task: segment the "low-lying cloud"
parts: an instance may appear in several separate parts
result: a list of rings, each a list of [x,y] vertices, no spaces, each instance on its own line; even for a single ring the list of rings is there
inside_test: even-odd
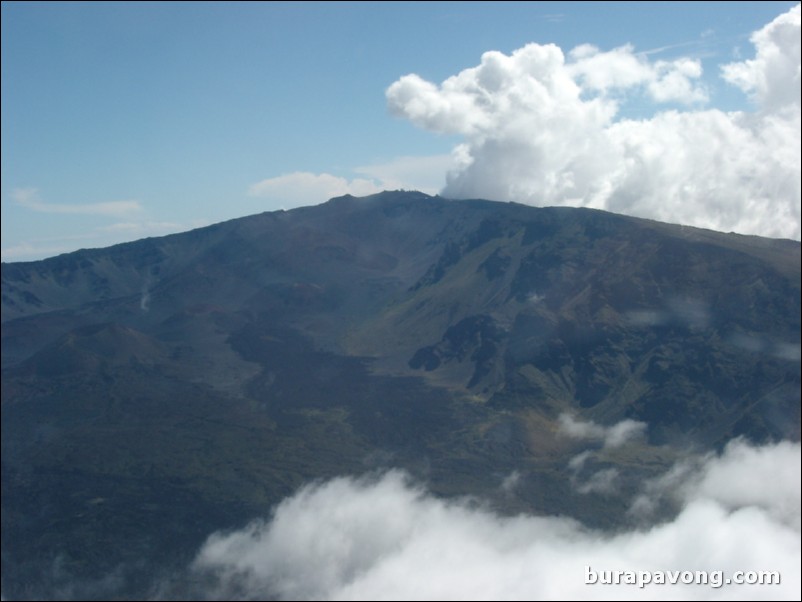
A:
[[[372,180],[362,178],[348,179],[327,173],[317,174],[306,172],[295,172],[266,179],[251,185],[248,190],[248,196],[259,197],[284,205],[287,209],[297,206],[318,204],[333,197],[349,194],[356,196],[363,196],[378,193],[382,189]]]
[[[652,482],[642,496],[675,495],[682,509],[672,521],[613,534],[590,530],[568,518],[523,516],[504,517],[462,501],[445,501],[432,496],[402,473],[395,470],[372,478],[342,478],[307,486],[278,506],[271,520],[254,522],[239,532],[213,534],[200,551],[192,569],[211,586],[205,592],[211,597],[301,599],[798,599],[800,595],[800,444],[782,443],[757,449],[736,440],[719,456],[708,457],[670,472],[662,483]],[[725,579],[740,571],[780,571],[780,585],[647,585],[644,590],[634,585],[586,585],[585,566],[595,571],[722,571]]]
[[[578,420],[568,414],[561,414],[558,419],[558,431],[561,435],[575,439],[596,441],[600,441],[605,449],[618,447],[633,439],[642,438],[645,434],[647,425],[643,422],[627,419],[608,427],[600,425],[592,421],[584,421]]]
[[[12,191],[11,196],[15,203],[20,206],[41,213],[93,215],[119,217],[142,212],[142,205],[137,200],[124,200],[79,204],[70,204],[50,203],[42,200],[36,188],[17,188]]]
[[[434,195],[438,193],[442,186],[444,174],[454,166],[454,159],[450,154],[426,156],[401,156],[386,162],[356,167],[352,170],[359,176],[351,179],[327,173],[295,172],[265,179],[250,186],[248,190],[248,196],[256,197],[286,209],[299,206],[319,204],[331,198],[348,194],[355,196],[365,196],[385,190],[411,189]]]
[[[443,195],[452,198],[485,198],[539,205],[587,206],[636,216],[727,231],[800,239],[800,182],[800,8],[799,4],[752,35],[754,58],[722,66],[722,79],[746,92],[755,105],[753,112],[729,112],[700,108],[710,97],[701,81],[702,67],[700,61],[689,58],[655,62],[628,45],[605,52],[586,44],[565,53],[555,45],[530,44],[507,55],[494,51],[483,54],[480,65],[462,71],[438,85],[413,74],[403,76],[385,91],[390,111],[424,129],[465,138],[453,152],[458,166],[449,173]],[[621,106],[631,97],[672,105],[647,120],[618,119]]]
[[[160,236],[179,232],[207,225],[205,220],[197,219],[182,223],[152,219],[146,207],[139,200],[118,200],[89,203],[56,203],[44,200],[38,188],[14,188],[9,195],[15,204],[30,211],[53,216],[90,216],[97,219],[97,225],[86,228],[80,233],[61,236],[50,236],[34,237],[20,243],[0,249],[0,256],[3,261],[21,261],[36,260],[81,248],[97,248],[150,236]]]
[[[590,494],[613,495],[619,494],[620,470],[614,467],[598,468],[598,466],[588,468],[588,462],[597,459],[604,450],[611,450],[632,442],[644,441],[647,430],[647,423],[626,419],[610,426],[604,426],[591,421],[578,420],[566,412],[557,417],[558,435],[586,443],[592,443],[596,448],[586,449],[577,454],[568,462],[569,478],[574,489],[581,494]]]

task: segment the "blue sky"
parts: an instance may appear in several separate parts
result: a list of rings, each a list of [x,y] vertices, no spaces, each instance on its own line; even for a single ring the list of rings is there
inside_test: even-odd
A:
[[[477,133],[474,113],[454,113],[462,101],[473,102],[471,83],[454,93],[438,86],[448,78],[484,64],[483,53],[494,50],[508,57],[531,43],[529,57],[503,64],[503,74],[519,74],[521,65],[548,44],[559,46],[581,90],[576,115],[585,115],[594,98],[613,113],[585,124],[622,148],[634,145],[620,122],[640,123],[640,141],[648,128],[666,128],[671,115],[701,115],[712,124],[712,109],[765,114],[774,94],[762,94],[746,70],[757,51],[749,36],[798,5],[794,2],[678,3],[232,3],[2,3],[2,245],[4,262],[36,259],[63,252],[178,231],[235,217],[326,200],[328,192],[366,193],[388,186],[441,190],[453,196],[484,196],[542,204],[582,204],[661,219],[666,215],[629,199],[642,183],[623,173],[629,189],[609,198],[600,196],[611,184],[598,177],[602,165],[585,174],[578,154],[554,166],[538,163],[538,146],[515,156],[510,137],[492,140],[506,154],[488,155],[488,130]],[[688,183],[667,220],[798,239],[798,211],[785,207],[797,229],[777,231],[745,219],[715,222],[684,213],[694,199],[681,197],[696,185]],[[789,183],[774,193],[798,205],[799,179],[784,172],[799,156],[789,149],[784,166],[773,166],[764,177]],[[518,115],[499,110],[481,118],[497,130],[521,117],[532,128],[546,118],[527,109]],[[798,91],[785,129],[781,140],[798,141]],[[521,163],[521,170],[499,175],[505,186],[488,186],[503,158],[504,165]],[[561,194],[543,184],[556,178],[572,182],[570,193]],[[740,61],[744,68],[725,82],[719,68]],[[521,97],[520,89],[494,95],[493,103]],[[452,102],[445,120],[434,118],[432,110]],[[588,43],[597,49],[571,56],[571,50]],[[621,74],[636,66],[640,74],[633,79]],[[540,169],[542,177],[533,182],[528,174]],[[446,171],[458,172],[446,187]],[[597,84],[599,69],[610,77]]]

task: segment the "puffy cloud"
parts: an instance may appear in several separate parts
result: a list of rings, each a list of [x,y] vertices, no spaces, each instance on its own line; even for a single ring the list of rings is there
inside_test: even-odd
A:
[[[142,205],[137,200],[125,200],[83,204],[62,204],[50,203],[42,201],[36,188],[16,188],[11,193],[12,198],[17,205],[42,213],[75,214],[110,216],[123,216],[142,211]]]
[[[750,38],[756,49],[756,55],[754,59],[733,63],[722,67],[722,74],[725,79],[750,94],[757,104],[765,110],[772,111],[789,107],[795,107],[798,113],[800,108],[800,26],[801,20],[799,4],[755,33]]]
[[[729,446],[721,456],[710,457],[683,471],[682,508],[672,521],[644,528],[611,534],[590,530],[567,518],[522,516],[505,518],[466,502],[435,499],[398,471],[363,479],[341,478],[308,486],[278,506],[270,522],[258,521],[237,532],[212,535],[201,550],[193,566],[210,597],[308,599],[798,599],[800,594],[800,531],[799,444],[784,443],[761,449],[739,443]],[[586,585],[587,566],[599,577],[602,571],[708,571],[708,585]],[[780,585],[725,585],[723,579],[735,577],[735,571],[780,571]],[[717,574],[723,580],[716,588],[714,580]]]
[[[702,498],[714,500],[730,510],[749,506],[765,508],[774,519],[800,530],[800,503],[799,492],[802,487],[802,464],[800,460],[799,445],[788,442],[782,442],[768,448],[754,448],[738,440],[730,443],[722,457],[708,457],[700,469],[694,472],[691,478],[686,479],[678,493],[686,500]]]
[[[263,180],[250,186],[248,190],[248,196],[264,198],[286,208],[323,203],[333,197],[349,194],[360,196],[373,194],[383,189],[372,180],[358,178],[351,180],[326,173],[318,174],[307,172],[295,172]]]
[[[601,441],[604,448],[613,448],[618,447],[633,439],[643,437],[646,431],[646,423],[627,419],[609,427],[599,425],[592,421],[583,421],[577,420],[568,414],[561,414],[558,419],[558,433],[571,438]]]
[[[649,518],[665,499],[687,504],[699,499],[711,500],[730,510],[747,507],[758,507],[764,509],[773,519],[800,531],[800,489],[802,485],[802,459],[800,455],[800,444],[786,441],[764,447],[752,447],[740,439],[729,442],[722,456],[710,455],[690,458],[679,462],[663,475],[644,484],[642,493],[636,497],[630,509],[632,515],[643,518]]]
[[[655,219],[721,230],[800,239],[801,179],[799,88],[800,25],[798,5],[753,35],[757,58],[727,65],[723,70],[724,78],[752,95],[758,104],[756,113],[727,113],[717,110],[666,110],[644,120],[617,119],[620,104],[633,95],[644,95],[656,102],[702,103],[708,96],[700,81],[702,70],[699,61],[686,58],[656,62],[626,46],[605,52],[587,44],[576,48],[566,55],[555,45],[530,44],[509,54],[486,52],[477,67],[467,69],[437,85],[412,74],[401,77],[386,90],[389,111],[433,132],[461,135],[465,141],[453,150],[457,168],[449,172],[443,195],[454,198],[479,197],[532,204],[586,206]]]
[[[654,67],[655,76],[648,82],[648,92],[656,102],[678,102],[686,104],[705,102],[709,100],[707,92],[692,82],[702,75],[701,62],[685,58],[674,61],[658,61]]]
[[[569,54],[569,61],[563,66],[569,75],[579,83],[583,91],[610,92],[639,86],[644,87],[649,96],[657,102],[676,102],[687,104],[708,101],[708,96],[705,90],[694,82],[702,76],[702,69],[699,61],[683,58],[673,61],[658,61],[651,64],[645,55],[635,53],[632,46],[628,45],[605,52],[589,44],[585,44],[573,49]]]
[[[577,439],[603,439],[606,432],[606,428],[591,421],[586,422],[577,420],[568,414],[561,414],[558,419],[558,432],[563,435]]]
[[[591,421],[580,421],[567,414],[561,414],[558,418],[558,434],[577,440],[601,443],[602,450],[614,449],[634,440],[642,439],[646,432],[646,423],[627,419],[608,427],[603,426]],[[594,471],[594,466],[586,471],[586,463],[601,456],[599,451],[586,449],[573,457],[568,463],[570,481],[575,490],[581,494],[595,494],[610,495],[617,494],[620,473],[617,468],[609,467]]]

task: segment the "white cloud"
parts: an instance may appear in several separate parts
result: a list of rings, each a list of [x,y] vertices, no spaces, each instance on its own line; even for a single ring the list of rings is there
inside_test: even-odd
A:
[[[607,428],[604,440],[604,446],[608,448],[613,448],[618,447],[631,440],[644,437],[646,430],[646,423],[627,419]]]
[[[455,166],[453,155],[448,154],[428,156],[400,156],[386,162],[356,167],[352,171],[361,177],[350,179],[326,173],[295,172],[263,180],[250,186],[247,195],[267,199],[285,208],[319,204],[331,198],[348,194],[359,196],[369,195],[385,190],[418,190],[432,195],[437,193],[445,183],[445,174]]]
[[[617,484],[620,472],[614,468],[606,468],[598,471],[594,473],[583,483],[576,485],[577,491],[582,494],[586,494],[595,493],[605,495],[613,494],[617,492]]]
[[[571,438],[583,440],[600,441],[604,447],[609,449],[618,447],[634,439],[641,438],[645,435],[647,425],[643,422],[626,419],[607,428],[592,421],[583,421],[577,420],[568,414],[561,414],[558,418],[558,433]]]
[[[656,62],[626,46],[605,52],[586,44],[565,54],[555,45],[530,44],[509,54],[485,52],[479,66],[467,69],[437,85],[412,74],[401,77],[385,91],[390,111],[429,131],[463,136],[464,142],[453,150],[458,167],[449,173],[443,195],[454,198],[478,197],[540,205],[588,206],[638,216],[720,230],[799,239],[802,188],[799,97],[800,29],[798,5],[752,36],[757,58],[727,65],[723,71],[724,78],[752,95],[758,104],[756,113],[727,113],[717,110],[667,110],[640,121],[616,119],[620,104],[634,95],[645,95],[656,102],[700,103],[706,99],[700,61],[686,58]]]
[[[720,457],[713,454],[692,457],[679,462],[663,475],[644,484],[642,493],[634,501],[630,510],[633,515],[648,519],[663,500],[667,498],[687,504],[699,499],[711,500],[731,511],[746,507],[758,507],[764,509],[773,519],[800,531],[800,490],[802,486],[802,458],[800,454],[800,444],[785,441],[766,447],[753,447],[741,439],[730,441]]]
[[[580,86],[583,91],[609,92],[642,86],[653,100],[660,102],[676,102],[687,104],[706,102],[708,98],[706,91],[694,82],[702,76],[702,69],[699,61],[683,58],[673,61],[659,61],[650,63],[645,53],[635,53],[631,44],[605,52],[592,45],[584,44],[573,49],[569,54],[569,61],[564,66],[565,70]]]
[[[800,461],[799,444],[784,442],[765,448],[753,448],[739,439],[730,443],[722,456],[709,459],[693,479],[689,479],[682,490],[682,495],[687,499],[704,498],[714,500],[730,510],[748,506],[765,508],[774,519],[800,530],[800,503],[799,492],[802,487],[802,465]]]
[[[239,532],[212,535],[197,556],[194,569],[217,585],[204,590],[208,597],[286,599],[800,599],[799,467],[800,445],[787,443],[756,449],[741,443],[729,446],[722,456],[710,458],[684,473],[683,507],[674,520],[647,528],[610,534],[586,529],[571,519],[551,517],[502,517],[466,503],[437,500],[396,471],[371,479],[342,478],[306,487],[279,506],[270,522],[255,522]],[[645,571],[723,571],[723,577],[732,577],[736,571],[780,571],[782,584],[758,586],[664,585],[637,586],[585,585],[585,566],[597,571],[622,570]]]
[[[576,439],[595,439],[600,440],[604,438],[606,432],[605,428],[591,421],[586,422],[577,420],[568,414],[561,414],[558,419],[558,432],[563,435]]]
[[[11,193],[12,198],[17,205],[42,213],[73,214],[111,216],[121,216],[133,214],[142,211],[142,205],[137,200],[125,200],[83,204],[60,204],[44,202],[40,199],[37,188],[16,188]]]
[[[263,198],[276,203],[280,206],[288,209],[300,206],[320,204],[334,197],[350,194],[356,196],[363,196],[380,192],[382,189],[375,181],[361,178],[351,180],[326,173],[318,174],[307,172],[295,172],[266,179],[251,185],[248,190],[248,196]]]
[[[754,59],[733,63],[722,67],[722,76],[729,82],[737,86],[750,95],[759,106],[768,111],[781,110],[786,107],[795,107],[798,114],[800,107],[800,26],[801,20],[799,4],[758,31],[753,33],[750,39],[757,51]]]
[[[654,66],[654,74],[648,83],[648,92],[656,102],[677,102],[685,104],[702,103],[709,101],[708,93],[693,82],[702,76],[702,69],[700,61],[685,58],[672,61],[657,61]]]
[[[581,421],[574,418],[565,412],[558,417],[558,434],[569,438],[601,444],[602,451],[617,448],[631,441],[643,439],[646,433],[647,423],[626,419],[608,427],[600,425],[592,421]],[[608,467],[588,473],[585,469],[587,461],[599,457],[599,451],[587,449],[575,455],[568,463],[569,479],[574,489],[581,494],[591,494],[612,495],[617,493],[620,473],[616,468]],[[640,515],[646,515],[645,510],[641,510]]]

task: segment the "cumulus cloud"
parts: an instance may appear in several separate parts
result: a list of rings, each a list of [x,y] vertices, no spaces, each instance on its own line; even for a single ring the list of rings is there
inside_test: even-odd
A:
[[[278,506],[271,520],[255,522],[239,532],[213,534],[195,560],[194,569],[211,587],[205,591],[211,597],[289,599],[798,599],[800,594],[800,487],[800,445],[786,443],[757,449],[738,442],[729,446],[721,456],[708,457],[684,472],[681,511],[669,522],[612,534],[591,530],[568,518],[523,516],[504,517],[466,502],[436,499],[396,470],[375,478],[341,478],[308,486]],[[635,585],[586,585],[586,566],[595,571],[721,571],[724,580],[739,571],[780,571],[781,585],[647,585],[643,590]]]
[[[530,44],[507,55],[496,51],[484,53],[478,66],[465,70],[437,85],[414,74],[403,76],[385,91],[390,111],[429,131],[463,136],[464,142],[453,150],[457,167],[449,173],[443,195],[454,198],[480,197],[539,205],[587,206],[627,214],[721,230],[800,239],[800,10],[798,5],[751,36],[756,58],[726,65],[721,72],[726,81],[749,93],[757,105],[754,113],[697,109],[709,96],[701,83],[702,67],[698,60],[653,61],[628,45],[604,52],[591,45],[581,45],[566,54],[555,45]],[[621,104],[634,95],[648,98],[657,103],[695,105],[680,111],[671,107],[646,120],[617,119]]]
[[[626,419],[607,428],[592,421],[581,421],[576,419],[569,414],[561,414],[558,418],[558,432],[565,436],[576,439],[600,441],[605,449],[618,447],[634,439],[643,437],[646,431],[647,423]]]
[[[730,510],[748,506],[764,508],[777,520],[800,531],[800,502],[799,493],[802,488],[802,463],[800,459],[800,445],[786,441],[768,448],[753,448],[741,440],[729,443],[725,455],[709,459],[703,466],[697,479],[691,480],[683,493],[686,499],[706,498],[715,500]]]
[[[109,201],[105,202],[82,204],[65,204],[49,203],[41,200],[37,188],[16,188],[11,193],[11,197],[16,204],[31,210],[43,213],[73,214],[111,216],[124,216],[142,211],[142,206],[138,201],[132,200]]]
[[[796,531],[800,530],[800,503],[799,492],[802,487],[802,469],[799,444],[785,441],[772,446],[760,448],[753,447],[741,440],[735,440],[729,443],[721,456],[710,454],[700,458],[693,458],[680,462],[660,478],[645,484],[643,493],[633,502],[633,513],[649,511],[666,496],[686,503],[698,499],[710,499],[730,510],[746,507],[759,507],[767,511],[774,520],[793,527]]]
[[[733,63],[722,67],[722,76],[729,82],[737,86],[750,95],[757,104],[765,110],[772,111],[795,107],[798,113],[800,105],[800,4],[761,29],[753,33],[750,39],[757,51],[754,59]]]
[[[684,58],[673,61],[662,61],[650,62],[645,54],[636,54],[632,46],[628,45],[605,52],[590,44],[584,44],[573,49],[569,54],[569,61],[564,65],[568,75],[578,82],[582,90],[607,93],[634,87],[642,87],[649,97],[658,102],[676,102],[687,104],[705,102],[709,99],[707,93],[697,81],[702,75],[701,63],[697,60]]]

